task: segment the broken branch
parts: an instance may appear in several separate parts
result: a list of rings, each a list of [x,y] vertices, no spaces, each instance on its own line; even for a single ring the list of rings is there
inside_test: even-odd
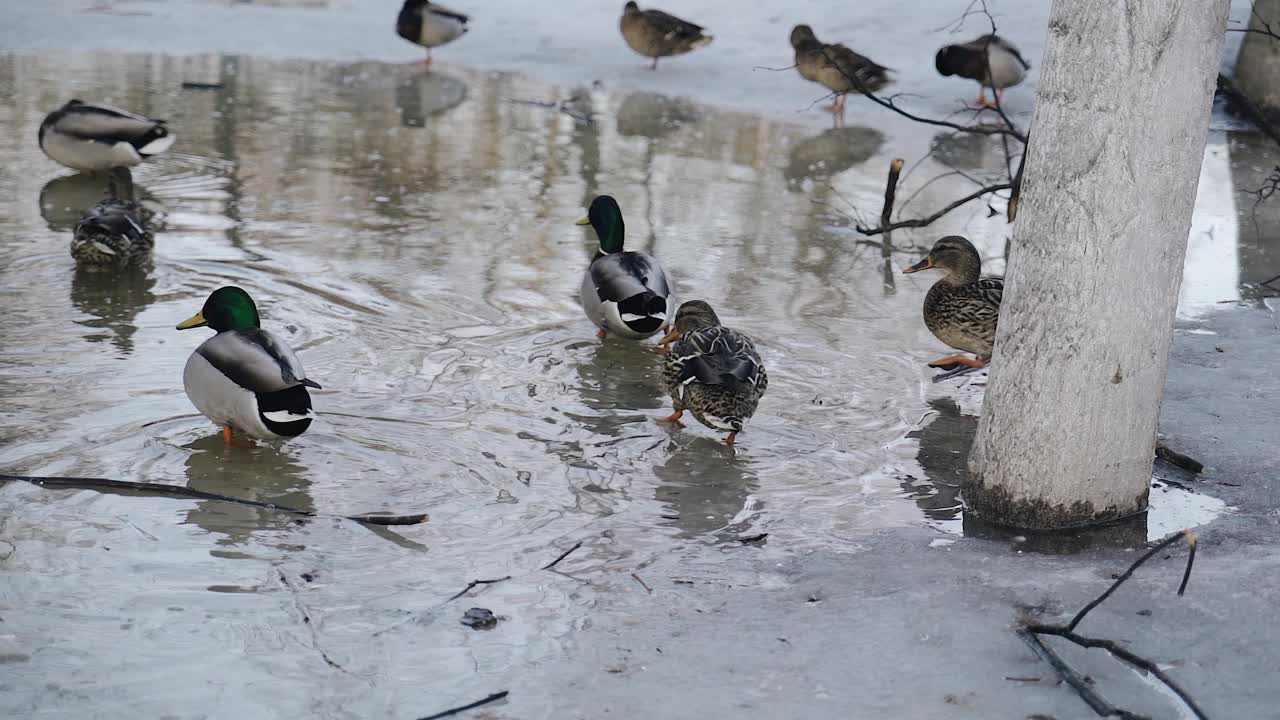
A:
[[[953,202],[931,215],[924,218],[919,218],[904,220],[874,228],[867,228],[861,225],[854,227],[858,232],[868,236],[881,234],[887,231],[904,228],[915,228],[928,226],[950,212],[976,199],[988,194],[1011,189],[1013,183],[1002,183],[993,185],[984,186],[976,191]]]

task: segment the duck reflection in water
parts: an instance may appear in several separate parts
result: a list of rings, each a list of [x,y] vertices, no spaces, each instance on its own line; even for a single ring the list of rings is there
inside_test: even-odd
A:
[[[80,267],[76,268],[70,286],[70,299],[73,306],[81,312],[95,317],[93,319],[79,320],[77,324],[106,331],[84,336],[90,342],[109,341],[124,355],[132,354],[134,347],[132,338],[137,331],[136,317],[154,302],[156,297],[152,290],[155,284],[150,262],[137,266],[131,266],[109,273],[100,272]]]
[[[635,426],[631,434],[644,433],[649,419],[647,411],[661,409],[663,401],[658,380],[660,358],[633,343],[622,339],[608,338],[590,344],[586,357],[576,367],[578,376],[577,391],[583,403],[599,414],[584,416],[570,415],[574,420],[595,433],[613,438],[621,437],[630,425]]]
[[[452,76],[435,72],[424,74],[413,74],[405,77],[397,83],[394,93],[396,105],[400,112],[401,124],[406,127],[424,127],[429,117],[444,113],[460,105],[467,96],[468,88],[464,82]]]
[[[215,433],[197,439],[184,447],[190,450],[186,460],[187,488],[263,502],[274,503],[300,510],[313,511],[315,507],[309,491],[311,483],[304,475],[305,470],[283,449],[268,445],[226,448],[220,434]],[[296,515],[220,501],[199,501],[187,514],[188,521],[211,532],[226,536],[218,541],[224,545],[244,544],[255,531],[294,527],[302,518]]]
[[[863,127],[843,127],[830,129],[820,134],[793,143],[788,155],[788,162],[782,171],[790,189],[798,191],[800,182],[806,179],[820,179],[829,178],[867,161],[878,153],[884,141],[884,135],[877,130]]]
[[[977,428],[978,416],[963,414],[957,403],[951,398],[936,398],[928,401],[929,407],[937,413],[925,426],[908,434],[907,438],[919,440],[917,461],[924,471],[925,478],[906,477],[901,479],[901,486],[906,495],[914,500],[931,524],[949,523],[959,518],[962,509],[960,491],[965,475],[970,448]]]
[[[617,132],[623,136],[657,139],[674,132],[686,124],[698,122],[700,114],[694,105],[686,100],[649,92],[635,92],[625,98],[616,113]]]
[[[134,184],[129,168],[116,168],[107,173],[81,173],[55,177],[44,185],[39,195],[39,211],[50,229],[57,232],[73,231],[85,211],[93,207],[106,198],[112,197],[138,204],[141,218],[153,232],[157,230],[162,219],[163,205],[145,189]]]
[[[678,530],[680,536],[690,538],[711,535],[719,542],[729,542],[752,533],[752,522],[764,506],[751,496],[759,490],[758,476],[751,467],[752,462],[714,438],[703,436],[677,445],[664,463],[653,468],[660,483],[655,489],[654,499],[664,506],[663,522]]]

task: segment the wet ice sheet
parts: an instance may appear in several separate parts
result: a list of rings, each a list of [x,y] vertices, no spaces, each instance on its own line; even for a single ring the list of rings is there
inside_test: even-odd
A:
[[[228,713],[365,716],[371,711],[409,715],[448,705],[439,688],[454,688],[461,702],[485,695],[498,680],[561,654],[597,597],[659,557],[675,557],[706,581],[739,580],[721,559],[730,554],[821,546],[854,551],[877,528],[928,523],[956,507],[925,507],[900,473],[881,472],[900,454],[921,452],[906,435],[928,418],[923,365],[939,349],[917,318],[927,279],[897,277],[912,250],[882,260],[879,248],[857,243],[848,218],[876,209],[887,162],[904,146],[932,146],[942,158],[917,172],[998,169],[1003,155],[991,143],[854,126],[839,132],[610,88],[582,88],[576,102],[597,115],[597,124],[513,99],[560,100],[573,93],[522,78],[450,69],[427,76],[414,67],[252,59],[61,53],[0,58],[14,101],[5,109],[0,204],[4,428],[0,467],[12,471],[154,480],[334,513],[430,511],[429,524],[378,533],[332,518],[304,522],[239,506],[43,490],[17,485],[0,488],[0,534],[10,545],[3,611],[16,682],[5,709],[75,710],[91,699],[105,716],[136,708],[227,707]],[[664,259],[682,297],[709,297],[729,322],[755,335],[775,381],[735,454],[702,427],[676,433],[651,421],[666,405],[655,385],[655,358],[629,343],[595,340],[573,297],[593,239],[571,223],[596,191],[615,193],[626,212],[630,240]],[[153,269],[116,280],[74,273],[66,248],[76,208],[92,191],[46,160],[31,142],[44,111],[77,94],[169,119],[181,137],[174,151],[135,173],[140,195],[164,207]],[[172,330],[215,287],[232,281],[256,296],[267,324],[285,334],[325,390],[314,395],[321,418],[300,440],[278,449],[224,450],[210,423],[195,416],[179,385],[182,363],[201,337]],[[980,206],[898,241],[904,247],[956,230],[975,237],[994,272],[1002,271],[1003,222]],[[456,620],[474,603],[511,616],[500,634],[477,636]],[[472,579],[508,576],[477,599],[447,600]],[[951,196],[956,187],[940,182],[914,200],[925,208]],[[226,84],[217,92],[179,90],[182,79],[213,77]],[[537,569],[578,540],[585,544],[552,575]],[[747,549],[735,538],[764,532],[778,545]],[[87,674],[110,661],[111,676]],[[124,660],[103,649],[133,649]]]

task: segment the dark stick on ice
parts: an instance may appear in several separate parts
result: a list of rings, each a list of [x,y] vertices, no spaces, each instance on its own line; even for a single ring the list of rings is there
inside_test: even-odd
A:
[[[630,576],[647,591],[648,594],[653,592],[652,588],[645,583],[636,573],[630,573]]]
[[[895,158],[890,165],[884,196],[884,202],[880,218],[882,228],[891,225],[891,215],[893,210],[899,178],[905,162],[902,158]],[[893,250],[886,242],[883,254],[887,256]]]
[[[421,718],[418,720],[436,720],[443,718],[450,717],[461,713],[507,697],[510,691],[501,691],[482,699],[463,706],[456,707],[445,711]]]
[[[1203,464],[1195,459],[1182,453],[1173,450],[1162,444],[1157,444],[1155,450],[1155,456],[1164,460],[1193,474],[1199,474],[1203,469]]]
[[[182,486],[157,483],[124,481],[98,478],[60,477],[41,477],[0,474],[0,484],[16,481],[27,482],[41,487],[53,489],[79,489],[120,493],[136,493],[147,496],[180,498],[226,502],[307,517],[323,517],[331,515],[276,504],[217,494]],[[341,518],[372,525],[409,525],[420,524],[428,519],[427,513],[410,515],[336,515]]]
[[[584,541],[579,541],[562,553],[548,564],[542,567],[541,569],[546,570],[552,569],[569,555],[581,547]]]
[[[1185,589],[1193,563],[1196,535],[1184,530],[1160,541],[1140,557],[1100,595],[1080,610],[1067,625],[1029,624],[1017,630],[1018,635],[1030,644],[1055,670],[1063,681],[1068,683],[1098,715],[1106,717],[1138,718],[1142,716],[1113,707],[1094,692],[1068,664],[1040,639],[1040,634],[1060,637],[1081,647],[1103,649],[1118,659],[1152,675],[1179,697],[1198,720],[1208,720],[1207,716],[1186,691],[1178,685],[1154,662],[1142,657],[1110,640],[1082,636],[1073,631],[1089,613],[1113,593],[1141,566],[1150,558],[1181,539],[1186,539],[1190,547],[1188,561],[1179,590],[1179,596]]]
[[[1073,669],[1051,648],[1042,641],[1037,634],[1026,629],[1019,629],[1015,632],[1043,659],[1052,667],[1061,679],[1074,689],[1084,702],[1100,717],[1133,717],[1130,714],[1113,706],[1092,689],[1086,680]]]
[[[481,585],[493,584],[511,579],[511,575],[493,579],[479,579],[471,581],[465,588],[449,598],[446,602],[456,599],[465,595],[474,588]]]

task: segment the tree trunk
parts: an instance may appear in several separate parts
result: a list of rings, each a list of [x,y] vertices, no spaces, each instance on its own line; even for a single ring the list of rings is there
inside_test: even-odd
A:
[[[1045,55],[989,383],[964,493],[968,507],[986,521],[1023,528],[1060,528],[1106,521],[1144,510],[1149,491],[1157,421],[1192,209],[1202,158],[1229,0],[1119,2],[1115,0],[1054,0]]]
[[[1236,68],[1236,86],[1274,122],[1280,122],[1280,40],[1263,33],[1268,24],[1271,31],[1280,34],[1280,0],[1254,0],[1248,33],[1244,36]]]

